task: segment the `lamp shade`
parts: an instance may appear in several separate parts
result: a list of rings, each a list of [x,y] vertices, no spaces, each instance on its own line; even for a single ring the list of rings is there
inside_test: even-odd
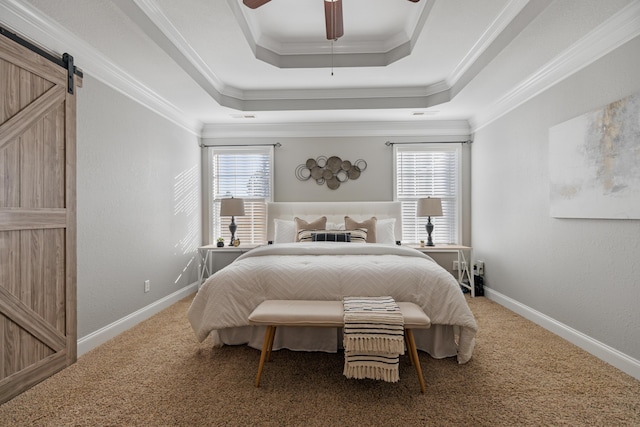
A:
[[[244,208],[244,204],[243,199],[237,198],[227,198],[221,200],[220,216],[240,216],[245,215]]]
[[[428,197],[429,198],[422,198],[418,200],[417,214],[415,214],[419,217],[424,217],[443,216],[441,199]]]

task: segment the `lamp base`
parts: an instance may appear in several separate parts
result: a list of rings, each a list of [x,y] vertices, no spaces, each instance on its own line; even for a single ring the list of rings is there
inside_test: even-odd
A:
[[[428,235],[428,239],[426,245],[427,246],[435,246],[435,244],[433,242],[431,234],[432,234],[434,227],[435,226],[431,223],[430,216],[428,218],[428,222],[426,226],[426,230]]]
[[[234,220],[234,216],[232,216],[231,222],[229,226],[229,229],[231,234],[231,238],[230,242],[228,246],[234,246],[235,238],[235,233],[237,229],[237,225],[236,225]]]

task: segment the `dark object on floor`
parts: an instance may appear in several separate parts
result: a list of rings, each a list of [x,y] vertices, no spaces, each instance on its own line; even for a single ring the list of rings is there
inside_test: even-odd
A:
[[[483,276],[475,275],[474,276],[474,284],[475,296],[484,296],[484,281]]]

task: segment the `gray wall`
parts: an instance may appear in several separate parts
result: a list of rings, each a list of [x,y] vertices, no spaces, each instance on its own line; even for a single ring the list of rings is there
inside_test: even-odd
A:
[[[202,138],[205,145],[250,144],[274,144],[279,141],[283,146],[274,149],[274,201],[280,202],[299,201],[393,201],[393,148],[384,144],[388,141],[414,142],[433,141],[457,141],[467,139],[468,135],[433,136],[426,131],[422,136],[395,136],[390,132],[388,136],[336,137],[307,137],[229,138]],[[308,158],[329,157],[334,155],[353,162],[361,158],[367,162],[367,168],[357,180],[351,180],[344,183],[336,190],[331,190],[325,185],[319,185],[311,180],[301,181],[296,178],[295,171],[297,166],[305,163]],[[470,206],[470,145],[464,144],[462,152],[462,177],[463,185],[462,208],[462,227],[463,243],[468,245],[471,239],[470,226],[471,211]],[[450,254],[432,254],[435,260],[451,272],[455,256]],[[362,134],[367,134],[367,129],[361,129]]]
[[[393,148],[384,144],[388,141],[400,142],[449,141],[467,140],[468,135],[430,135],[428,131],[418,136],[395,136],[391,130],[387,136],[368,136],[354,137],[350,136],[316,137],[305,136],[295,137],[272,137],[258,138],[244,137],[234,138],[230,137],[202,138],[204,145],[263,144],[274,144],[278,142],[283,146],[274,149],[274,202],[303,201],[386,201],[393,200]],[[307,159],[322,156],[329,157],[334,155],[353,162],[359,159],[366,160],[367,168],[357,180],[350,180],[343,184],[336,190],[331,190],[325,185],[319,185],[311,180],[301,181],[296,178],[295,171],[298,166],[305,163]],[[470,145],[464,144],[462,152],[462,232],[464,245],[470,243],[470,187]],[[362,128],[360,132],[366,135],[368,129]],[[283,126],[283,134],[287,132],[286,126]],[[350,128],[350,134],[358,131]]]
[[[77,176],[78,272],[78,336],[82,337],[124,317],[196,281],[197,277],[197,247],[200,243],[200,153],[197,136],[175,125],[102,83],[85,74],[84,87],[78,90],[77,128],[78,132]],[[144,293],[144,280],[151,280],[151,292]]]
[[[550,89],[493,123],[477,132],[472,150],[472,237],[476,258],[485,260],[486,285],[500,293],[548,316],[635,359],[640,361],[640,317],[638,313],[640,298],[640,220],[612,220],[560,219],[549,217],[548,132],[550,127],[619,99],[640,90],[640,39],[636,38],[607,56]]]
[[[282,147],[276,148],[274,159],[275,166],[274,183],[274,201],[284,202],[295,201],[387,201],[393,199],[392,148],[385,145],[386,138],[350,137],[320,138],[281,138]],[[295,177],[295,171],[297,166],[305,163],[308,158],[316,158],[320,156],[330,157],[334,155],[353,163],[359,159],[365,160],[367,164],[366,169],[357,180],[351,180],[344,183],[336,190],[331,190],[326,185],[318,185],[313,180],[301,181]]]

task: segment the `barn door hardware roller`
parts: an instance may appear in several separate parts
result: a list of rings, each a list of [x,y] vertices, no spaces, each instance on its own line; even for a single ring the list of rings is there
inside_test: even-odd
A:
[[[67,53],[63,53],[62,59],[64,63],[67,70],[68,88],[68,93],[74,95],[74,75],[75,69],[74,64],[74,60],[73,56]]]

